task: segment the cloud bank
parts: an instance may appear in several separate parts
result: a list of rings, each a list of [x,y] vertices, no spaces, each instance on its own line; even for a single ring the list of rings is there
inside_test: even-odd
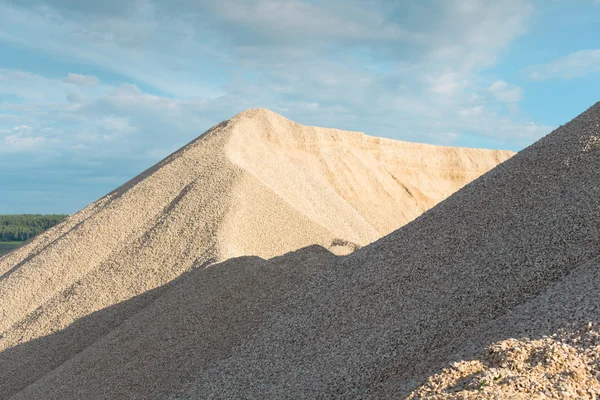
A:
[[[187,142],[214,124],[247,108],[267,107],[301,123],[364,131],[372,135],[439,144],[519,149],[553,129],[530,120],[518,106],[525,95],[522,88],[489,72],[508,45],[525,32],[534,8],[527,0],[488,1],[474,0],[389,2],[272,0],[126,1],[83,2],[72,0],[0,0],[0,41],[53,58],[59,64],[68,59],[61,74],[17,68],[0,69],[0,169],[27,155],[29,175],[67,187],[71,179],[90,189],[74,207],[79,208]],[[5,176],[0,183],[17,193],[23,186]]]

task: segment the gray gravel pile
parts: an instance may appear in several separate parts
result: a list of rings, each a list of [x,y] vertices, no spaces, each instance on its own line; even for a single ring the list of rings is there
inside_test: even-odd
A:
[[[600,106],[600,102],[578,117],[467,186],[408,225],[348,257],[342,262],[315,275],[287,297],[285,307],[263,324],[253,337],[237,349],[233,355],[199,375],[179,398],[398,398],[402,387],[417,386],[423,379],[422,372],[431,369],[421,363],[435,352],[440,361],[454,352],[452,342],[541,294],[552,285],[599,254],[600,142]],[[541,306],[552,309],[552,302]]]

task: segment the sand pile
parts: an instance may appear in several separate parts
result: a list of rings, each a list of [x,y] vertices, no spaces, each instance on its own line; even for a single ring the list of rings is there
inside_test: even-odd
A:
[[[347,256],[337,257],[323,247],[313,246],[266,261],[257,257],[242,257],[188,272],[171,283],[90,314],[58,332],[12,346],[0,354],[0,386],[15,399],[170,398],[174,399],[285,398],[498,398],[594,398],[600,389],[598,380],[600,304],[600,102],[586,112],[476,180],[402,228]],[[33,313],[7,334],[27,334],[26,325],[44,319]],[[245,166],[244,148],[229,146],[230,158]],[[299,201],[325,224],[334,216],[316,214],[311,198]],[[283,183],[277,198],[293,197],[293,186]],[[269,173],[251,175],[258,182],[269,180]]]
[[[15,363],[28,358],[33,365],[46,357],[42,350],[64,343],[98,321],[110,320],[121,309],[130,309],[147,300],[146,306],[117,328],[14,395],[14,399],[117,398],[227,399],[232,398],[460,398],[590,398],[598,392],[597,378],[600,313],[600,144],[600,103],[478,179],[399,230],[347,256],[336,257],[322,248],[313,246],[269,261],[247,256],[190,272],[169,285],[96,313],[61,332],[4,351]],[[22,371],[8,374],[8,387],[22,381]],[[32,357],[38,351],[44,356]]]
[[[214,127],[199,138],[139,176],[16,251],[0,258],[0,352],[0,397],[7,397],[32,384],[56,377],[71,363],[76,363],[145,312],[175,288],[186,287],[172,281],[187,271],[239,256],[275,257],[317,243],[337,254],[346,254],[405,224],[470,181],[511,156],[511,152],[429,146],[374,138],[360,133],[302,126],[267,110],[250,110]],[[240,269],[252,267],[243,258],[234,263]],[[136,393],[143,381],[140,376],[129,392]],[[153,354],[148,344],[145,350],[135,354]],[[165,317],[162,310],[150,325]],[[198,369],[193,362],[187,372]]]

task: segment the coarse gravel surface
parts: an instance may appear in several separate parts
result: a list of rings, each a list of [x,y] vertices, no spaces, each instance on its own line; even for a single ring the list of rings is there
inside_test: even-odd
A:
[[[409,399],[538,399],[550,398],[571,399],[595,399],[600,397],[600,299],[600,256],[571,272],[541,295],[516,308],[509,313],[476,329],[467,336],[455,341],[461,344],[452,356],[439,358],[438,353],[421,363],[434,371],[424,384],[410,394]],[[440,353],[446,355],[449,349],[443,349]]]

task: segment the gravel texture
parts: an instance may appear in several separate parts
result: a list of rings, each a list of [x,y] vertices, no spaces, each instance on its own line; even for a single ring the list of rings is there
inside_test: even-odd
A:
[[[494,398],[499,399],[560,398],[595,399],[600,397],[598,380],[600,373],[600,257],[596,256],[587,261],[579,259],[565,276],[550,285],[542,294],[527,301],[499,317],[456,337],[447,345],[430,352],[412,372],[418,371],[423,376],[432,375],[427,383],[412,393],[413,398]],[[600,236],[600,202],[598,196],[600,181],[600,122],[598,118],[600,106],[596,104],[573,123],[561,128],[569,132],[581,132],[573,137],[580,147],[579,154],[570,154],[563,158],[564,165],[570,169],[574,160],[578,161],[581,175],[576,177],[577,183],[586,178],[587,184],[581,184],[573,199],[588,198],[580,203],[582,208],[582,218],[589,227],[589,240],[598,240]],[[460,384],[479,380],[484,375],[494,374],[499,368],[514,379],[498,379],[481,388],[470,387],[461,389]],[[471,376],[452,368],[447,368],[449,362],[461,365],[478,363],[483,371]],[[511,354],[530,354],[531,358],[518,360],[512,365],[499,365],[495,352],[514,359]],[[575,236],[574,231],[559,227],[567,244],[573,247],[587,245],[590,241],[584,240],[579,245],[569,236]],[[451,384],[447,378],[451,375],[460,378],[459,386]],[[404,381],[401,386],[403,396],[413,386]],[[596,245],[595,254],[600,253],[600,248]]]
[[[507,399],[550,398],[595,399],[600,397],[600,299],[600,257],[596,257],[571,272],[539,296],[517,307],[501,317],[475,329],[467,335],[456,339],[452,345],[422,361],[421,366],[427,366],[427,372],[432,375],[423,385],[411,393],[411,399],[435,399],[486,398]],[[455,352],[448,358],[453,348]]]
[[[480,359],[453,363],[441,373],[429,378],[425,385],[410,395],[408,400],[425,399],[543,399],[551,398],[570,399],[596,399],[600,394],[600,385],[597,378],[600,349],[600,343],[597,330],[581,333],[573,337],[567,335],[558,339],[554,337],[544,337],[536,340],[524,339],[509,339],[490,345]],[[581,347],[580,342],[587,344]]]
[[[19,249],[0,258],[0,398],[94,398],[163,397],[167,388],[179,387],[196,373],[251,336],[226,315],[233,299],[222,299],[224,316],[200,316],[189,319],[191,326],[178,332],[197,330],[198,319],[209,318],[203,335],[223,340],[223,350],[201,359],[184,339],[171,357],[159,358],[162,346],[178,334],[167,329],[188,318],[179,304],[188,299],[201,315],[207,304],[190,292],[199,288],[179,283],[187,272],[240,256],[275,257],[316,243],[337,254],[347,254],[403,225],[478,176],[512,156],[511,152],[431,146],[369,137],[361,133],[301,126],[267,110],[248,110],[219,125],[147,171]],[[190,293],[153,315],[150,308],[168,298],[174,287],[188,287]],[[211,267],[218,271],[238,268],[242,272],[265,262],[245,258]],[[286,293],[297,286],[296,280],[263,282]],[[260,315],[280,301],[270,297],[264,303],[254,298]],[[161,379],[157,373],[140,374],[140,370],[172,370]],[[214,283],[215,290],[230,283],[224,276]],[[129,325],[139,327],[139,332],[125,329]],[[93,358],[96,352],[106,358]]]

